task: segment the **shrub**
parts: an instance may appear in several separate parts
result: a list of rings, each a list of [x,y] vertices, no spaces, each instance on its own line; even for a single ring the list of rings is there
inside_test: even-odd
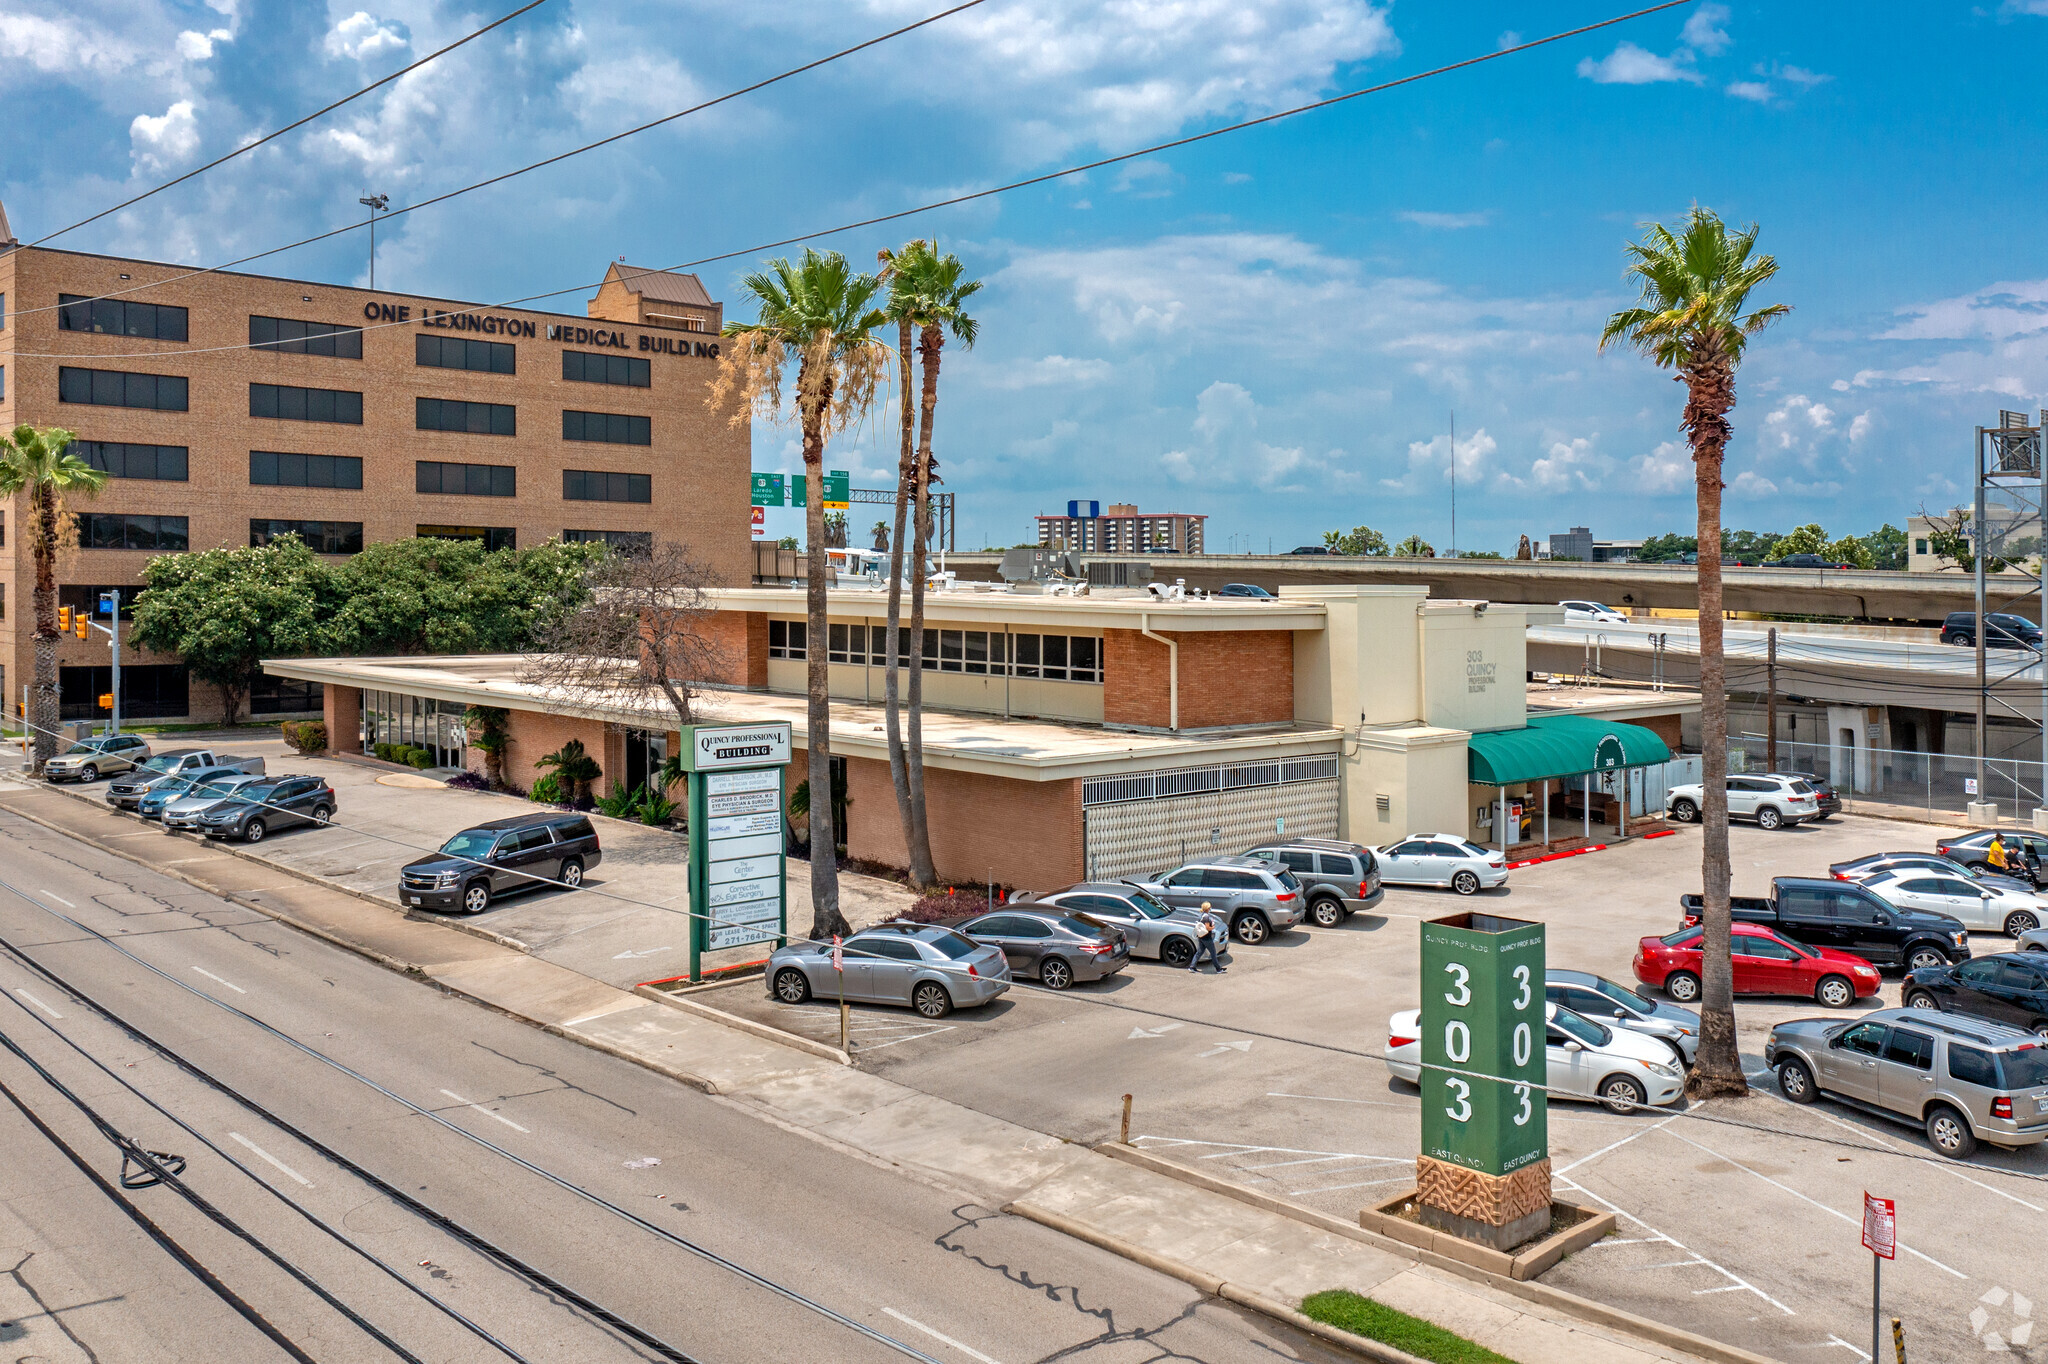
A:
[[[427,749],[419,747],[409,747],[404,750],[403,761],[416,769],[423,770],[435,765],[434,755]]]
[[[670,821],[679,807],[678,802],[670,799],[661,791],[649,788],[637,811],[637,816],[644,824],[654,827],[661,827]]]
[[[909,911],[896,917],[919,923],[938,923],[961,919],[985,912],[989,907],[985,892],[978,890],[939,890],[921,897]]]
[[[283,721],[279,727],[287,744],[301,754],[319,754],[327,749],[328,737],[324,721]]]
[[[536,803],[558,804],[565,803],[560,780],[553,772],[541,775],[534,783],[528,797]]]
[[[489,790],[492,786],[485,778],[474,772],[465,770],[448,779],[446,785],[451,788],[469,790]]]
[[[620,788],[596,800],[597,811],[612,818],[632,819],[637,817],[637,808],[641,803],[644,793],[644,787],[634,787],[630,791]]]

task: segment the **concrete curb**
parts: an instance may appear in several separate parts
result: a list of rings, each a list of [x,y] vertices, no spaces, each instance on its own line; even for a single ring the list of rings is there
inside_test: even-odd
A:
[[[1068,1217],[1024,1202],[1011,1202],[1002,1211],[1031,1220],[1063,1234],[1088,1243],[1186,1283],[1211,1296],[1247,1307],[1377,1364],[1428,1364],[1422,1359],[1376,1341],[1322,1324],[1290,1307],[1153,1252]]]
[[[851,1067],[855,1063],[849,1054],[829,1045],[763,1023],[726,1012],[693,1000],[658,990],[644,984],[634,987],[632,994],[659,1002],[667,1006],[752,1035]]]
[[[1203,1189],[1430,1266],[1441,1269],[1577,1319],[1627,1333],[1722,1364],[1780,1364],[1776,1360],[1533,1281],[1519,1280],[1429,1249],[1381,1235],[1344,1220],[1161,1157],[1148,1151],[1110,1140],[1093,1147],[1099,1153]]]

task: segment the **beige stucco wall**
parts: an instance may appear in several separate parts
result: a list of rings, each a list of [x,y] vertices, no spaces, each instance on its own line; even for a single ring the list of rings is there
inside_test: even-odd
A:
[[[1344,790],[1341,837],[1380,847],[1414,832],[1464,830],[1470,815],[1461,808],[1466,795],[1467,737],[1463,732],[1420,727],[1360,731],[1355,747],[1340,763]],[[1388,809],[1383,815],[1377,807],[1380,795],[1388,797]]]
[[[1305,599],[1324,603],[1328,612],[1323,632],[1295,632],[1295,691],[1297,720],[1345,725],[1388,725],[1414,722],[1422,716],[1420,637],[1416,619],[1427,598],[1427,588],[1420,585],[1354,585],[1338,587],[1281,587],[1281,596],[1286,600]]]
[[[1516,607],[1492,605],[1477,610],[1471,602],[1430,603],[1421,618],[1422,673],[1426,700],[1420,716],[1433,726],[1478,731],[1519,728],[1526,724],[1526,619]]]

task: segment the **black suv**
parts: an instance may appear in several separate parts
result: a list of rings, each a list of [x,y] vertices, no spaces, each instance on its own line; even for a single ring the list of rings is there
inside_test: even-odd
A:
[[[2048,962],[2038,954],[1999,953],[1947,966],[1934,966],[1912,971],[1905,982],[1904,1003],[1910,1008],[1956,1012],[2019,1028],[2048,1039]]]
[[[1335,927],[1355,911],[1367,909],[1383,897],[1381,878],[1374,852],[1364,845],[1332,839],[1302,838],[1258,846],[1242,855],[1279,861],[1289,869],[1300,883],[1307,901],[1306,917],[1320,927]]]
[[[339,803],[335,792],[323,777],[294,774],[264,779],[235,789],[226,799],[202,812],[192,826],[207,838],[235,838],[252,843],[261,841],[270,831],[297,825],[328,825]]]
[[[597,834],[588,816],[573,811],[516,816],[479,825],[452,836],[436,854],[414,860],[401,869],[400,884],[401,902],[408,908],[457,909],[472,915],[484,911],[495,897],[549,885],[573,889],[581,886],[585,873],[598,865],[602,857]]]
[[[1984,644],[1988,648],[2021,648],[2039,651],[2043,644],[2043,632],[2039,625],[2020,616],[2004,613],[1988,613]],[[1975,647],[1976,639],[1976,616],[1972,611],[1949,612],[1941,629],[1940,639],[1943,644]]]

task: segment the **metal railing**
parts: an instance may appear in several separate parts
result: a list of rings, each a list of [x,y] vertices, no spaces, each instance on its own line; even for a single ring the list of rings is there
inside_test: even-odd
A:
[[[1085,779],[1083,783],[1083,806],[1094,806],[1313,780],[1328,780],[1337,776],[1338,762],[1336,755],[1320,755],[1300,759],[1158,770]]]
[[[1777,744],[1777,772],[1813,774],[1830,783],[1842,799],[1923,810],[1931,817],[1963,817],[1972,802],[1993,801],[1999,805],[2001,820],[2024,818],[2043,802],[2044,774],[2041,761],[1987,756],[1981,789],[1977,782],[1977,759],[1972,755],[1779,740]],[[1729,739],[1729,772],[1767,772],[1767,740],[1761,735],[1740,735]]]

